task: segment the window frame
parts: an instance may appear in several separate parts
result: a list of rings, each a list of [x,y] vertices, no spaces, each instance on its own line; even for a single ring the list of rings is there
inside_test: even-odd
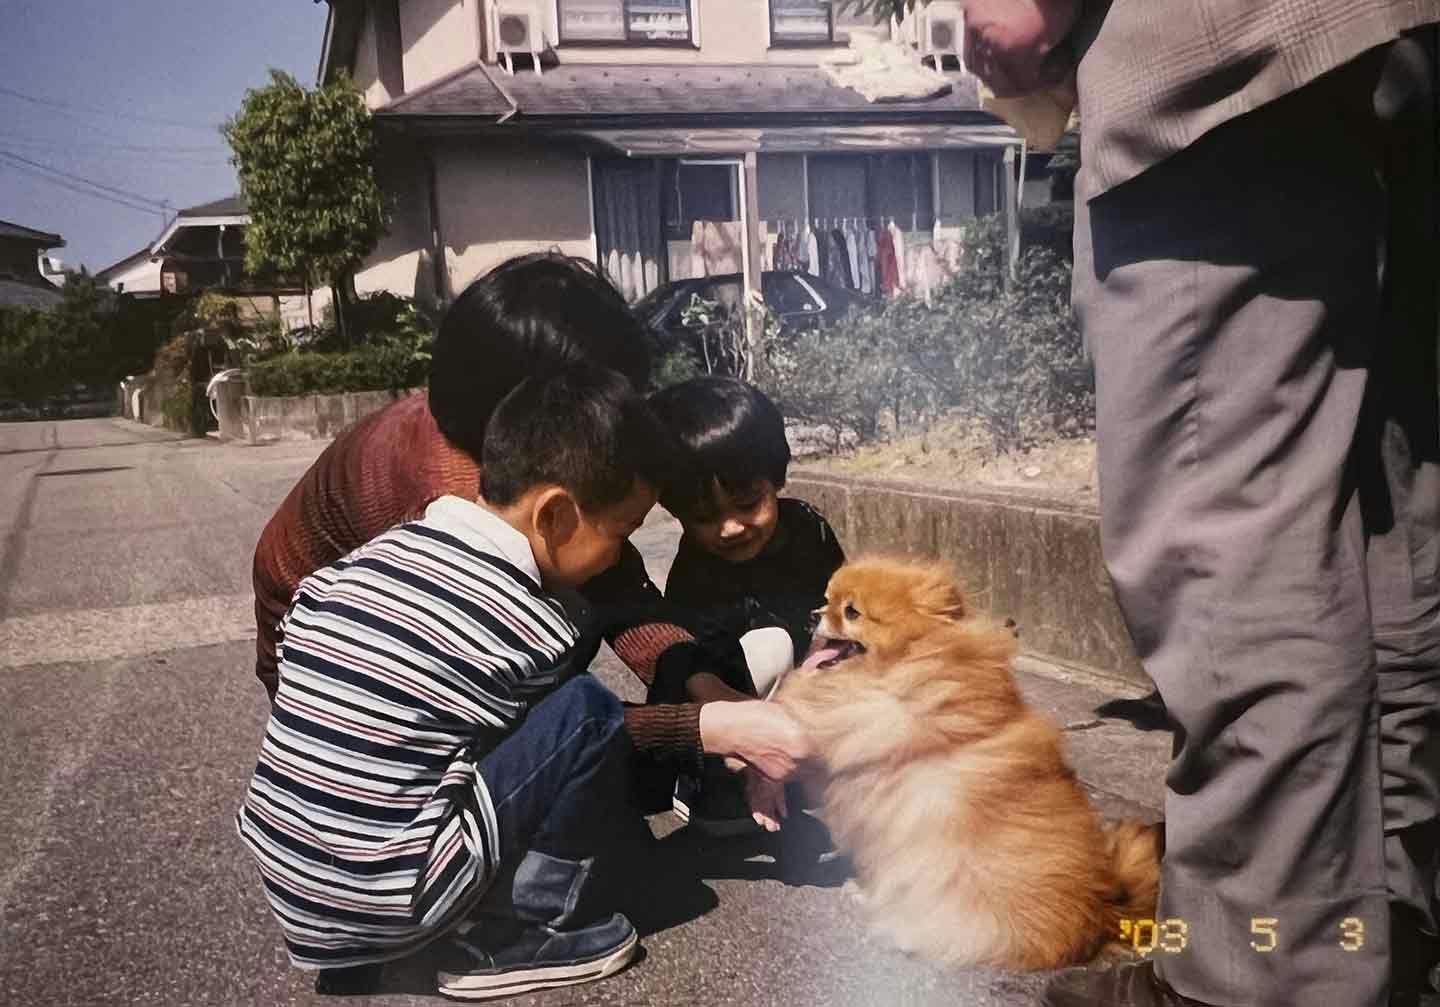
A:
[[[826,0],[828,39],[788,39],[777,36],[775,24],[775,0],[766,0],[769,35],[769,49],[833,48],[848,46],[850,40],[847,32],[858,25],[848,23],[843,25],[839,22],[836,9],[836,0]],[[844,29],[847,33],[845,37],[837,37],[837,31]]]
[[[780,37],[776,31],[775,0],[767,0],[770,48],[816,48],[831,47],[847,44],[835,39],[836,20],[833,0],[823,0],[826,11],[827,29],[827,36],[826,40],[816,39],[789,39]]]
[[[683,39],[651,39],[631,33],[630,7],[633,0],[613,0],[620,5],[622,22],[625,34],[623,38],[605,39],[570,39],[565,37],[565,20],[563,10],[566,0],[555,0],[557,47],[590,48],[625,47],[661,47],[698,49],[696,15],[696,0],[685,0],[687,18],[688,36]]]

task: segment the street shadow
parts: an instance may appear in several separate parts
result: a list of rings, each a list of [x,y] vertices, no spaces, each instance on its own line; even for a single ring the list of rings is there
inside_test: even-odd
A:
[[[837,887],[854,874],[849,858],[837,853],[828,830],[819,819],[807,813],[797,811],[790,815],[781,831],[774,833],[758,832],[750,835],[727,838],[708,837],[688,826],[679,829],[659,841],[658,845],[679,875],[688,874],[703,880],[773,880],[790,886]]]
[[[771,880],[794,886],[838,887],[854,873],[849,859],[835,854],[828,831],[819,820],[803,812],[794,812],[779,833],[764,833],[723,839],[704,836],[686,825],[662,837],[630,838],[604,866],[601,897],[607,911],[620,911],[630,919],[642,939],[698,919],[718,907],[720,899],[707,881],[726,880]],[[444,953],[443,940],[403,960],[387,964],[375,995],[404,994],[439,997],[434,983]],[[632,965],[644,959],[643,945]]]
[[[1096,707],[1094,711],[1097,716],[1107,719],[1117,719],[1127,722],[1133,727],[1142,731],[1170,730],[1172,726],[1168,712],[1157,689],[1146,696],[1135,699],[1116,699],[1105,702]]]

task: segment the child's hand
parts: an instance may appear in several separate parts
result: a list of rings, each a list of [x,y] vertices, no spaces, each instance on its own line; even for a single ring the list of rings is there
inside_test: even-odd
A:
[[[776,832],[780,830],[782,821],[788,814],[784,784],[771,779],[749,766],[744,769],[744,782],[746,795],[754,820],[767,831]]]

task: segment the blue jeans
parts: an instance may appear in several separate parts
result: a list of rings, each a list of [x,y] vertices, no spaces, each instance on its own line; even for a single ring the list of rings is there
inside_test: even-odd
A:
[[[520,727],[479,761],[478,770],[489,790],[498,820],[502,867],[513,866],[529,849],[567,860],[582,860],[606,849],[614,840],[628,810],[628,780],[626,768],[629,743],[624,731],[623,708],[616,696],[590,675],[582,673],[549,695],[533,709]]]

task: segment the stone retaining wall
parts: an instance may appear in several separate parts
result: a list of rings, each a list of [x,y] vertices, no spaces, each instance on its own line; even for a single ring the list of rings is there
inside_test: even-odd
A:
[[[402,397],[423,392],[424,388],[396,391],[374,391],[321,395],[317,394],[283,397],[245,396],[242,417],[246,437],[251,444],[290,440],[302,440],[331,438],[360,418],[384,407]]]
[[[1041,659],[1092,673],[1148,685],[1117,607],[1100,556],[1098,513],[1091,507],[1031,494],[981,491],[956,491],[800,470],[791,472],[785,492],[813,503],[830,520],[850,556],[873,550],[940,558],[952,563],[969,585],[978,606],[1019,623],[1024,651]]]

